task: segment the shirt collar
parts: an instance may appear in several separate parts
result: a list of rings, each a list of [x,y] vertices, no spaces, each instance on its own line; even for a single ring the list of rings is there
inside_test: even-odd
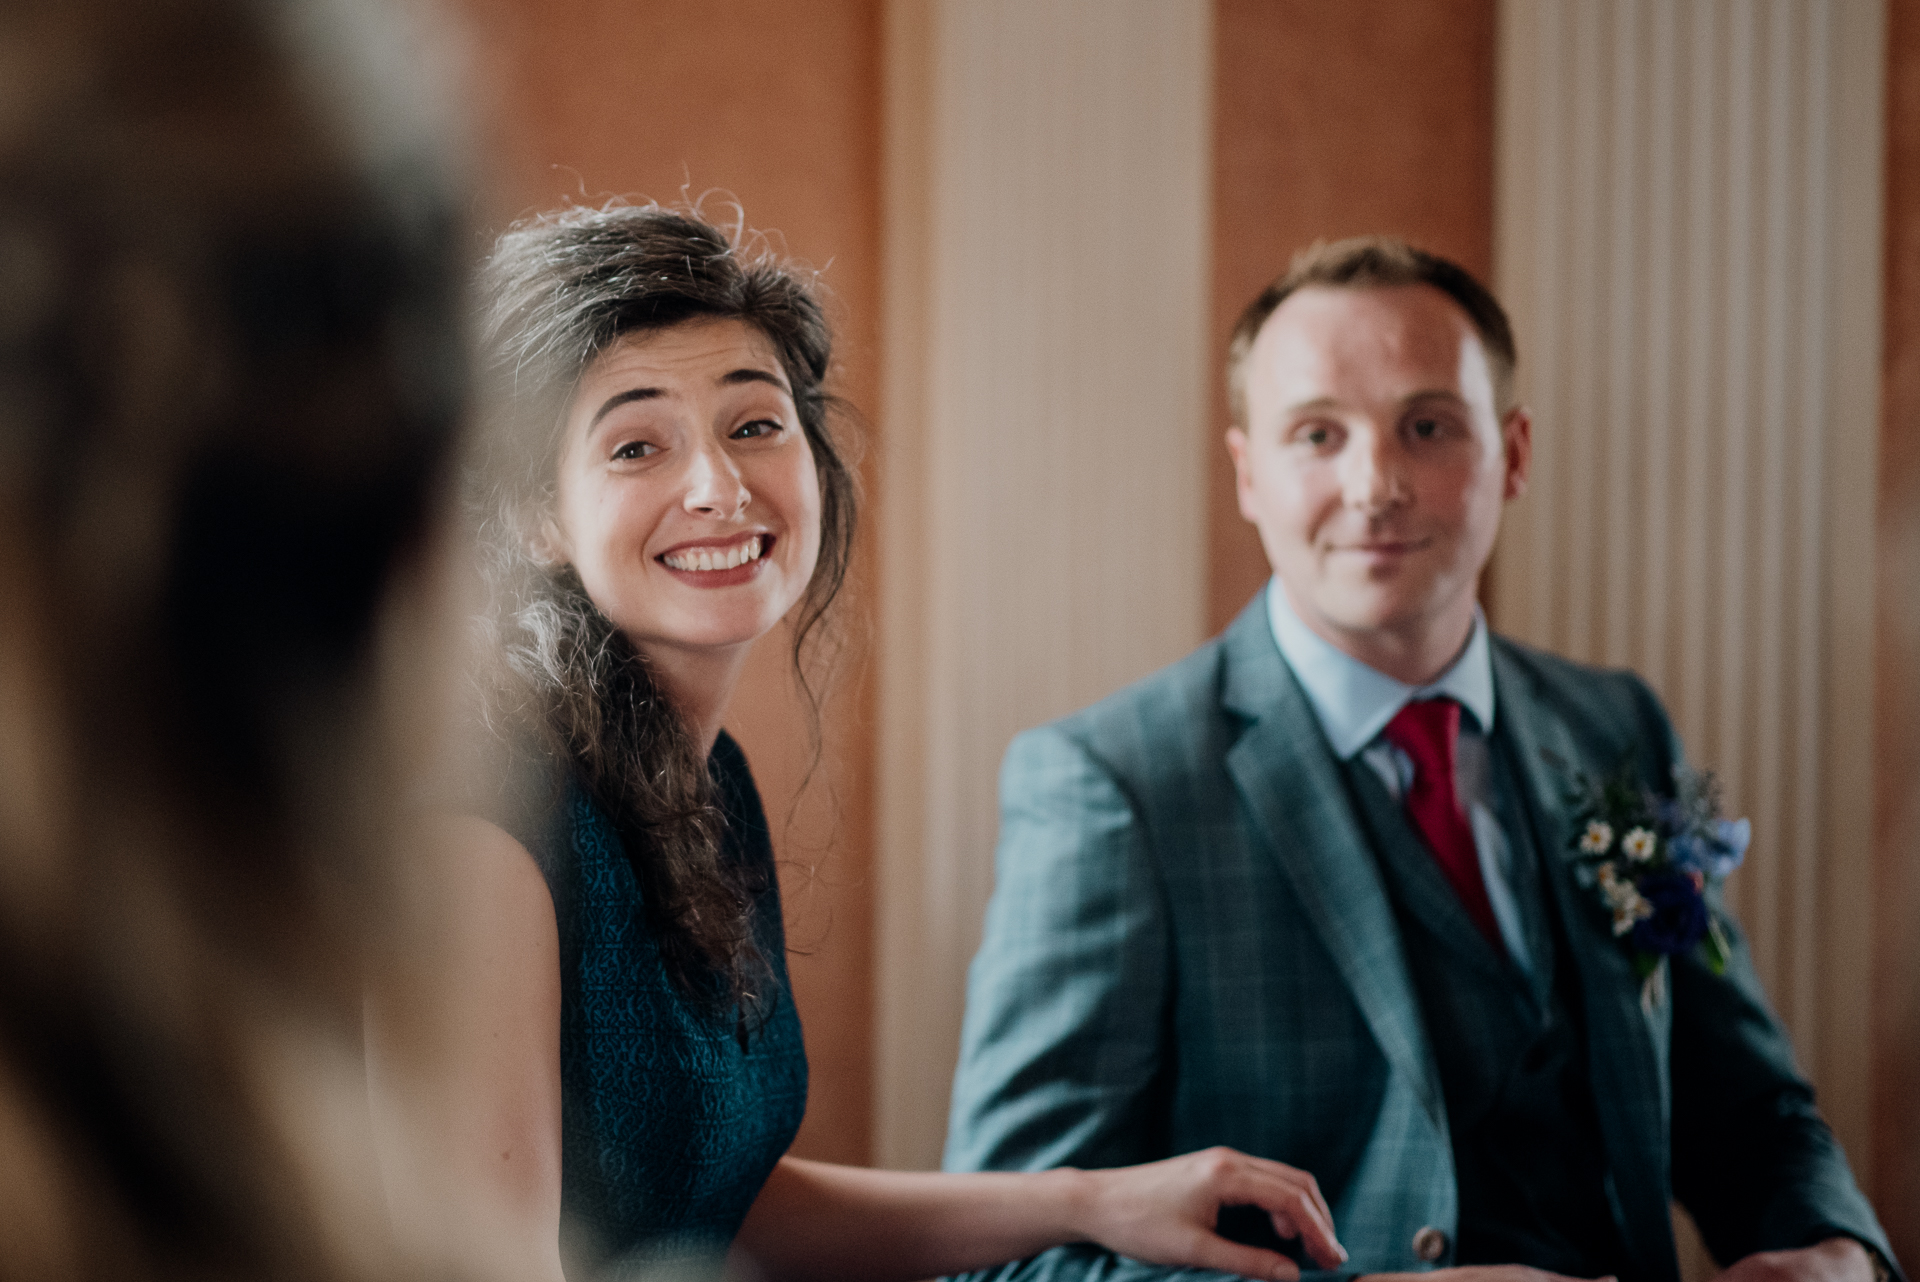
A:
[[[1350,759],[1369,745],[1406,703],[1419,698],[1448,697],[1457,701],[1476,720],[1483,735],[1492,733],[1495,705],[1487,627],[1482,613],[1476,605],[1471,633],[1462,654],[1433,682],[1416,687],[1398,681],[1343,652],[1308,628],[1294,611],[1278,579],[1269,583],[1267,598],[1270,623],[1277,646],[1303,688],[1331,747],[1339,759]]]

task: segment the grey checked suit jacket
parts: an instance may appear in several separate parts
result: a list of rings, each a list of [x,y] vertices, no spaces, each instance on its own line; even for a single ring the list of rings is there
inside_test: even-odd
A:
[[[973,969],[945,1161],[950,1170],[1120,1166],[1222,1143],[1313,1171],[1327,1196],[1354,1271],[1427,1268],[1411,1246],[1423,1225],[1456,1234],[1457,1196],[1444,1101],[1386,892],[1332,752],[1273,638],[1259,597],[1226,632],[1177,664],[1077,715],[1017,737],[1005,757],[996,888]],[[1677,1280],[1668,1204],[1677,1195],[1722,1261],[1844,1232],[1889,1252],[1878,1224],[1796,1070],[1783,1030],[1767,1009],[1739,932],[1726,976],[1715,976],[1691,958],[1671,963],[1666,1000],[1651,1011],[1601,908],[1566,875],[1565,779],[1542,752],[1592,772],[1610,772],[1632,753],[1649,781],[1664,786],[1680,750],[1656,697],[1632,674],[1590,670],[1495,638],[1498,732],[1512,738],[1579,976],[1593,1085],[1608,1153],[1615,1219],[1642,1278]],[[1076,1246],[998,1271],[1000,1276],[1038,1279],[1166,1277],[1166,1272]]]

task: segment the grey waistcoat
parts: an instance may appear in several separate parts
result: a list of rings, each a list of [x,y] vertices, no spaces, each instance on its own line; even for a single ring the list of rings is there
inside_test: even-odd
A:
[[[1595,1114],[1577,982],[1560,925],[1541,880],[1545,872],[1532,817],[1512,800],[1525,794],[1514,784],[1510,744],[1496,731],[1492,741],[1497,816],[1513,850],[1512,883],[1529,942],[1532,976],[1481,936],[1407,817],[1370,768],[1356,759],[1345,770],[1391,900],[1446,1102],[1460,1201],[1459,1233],[1438,1265],[1521,1263],[1576,1277],[1632,1273],[1616,1222],[1616,1201]]]

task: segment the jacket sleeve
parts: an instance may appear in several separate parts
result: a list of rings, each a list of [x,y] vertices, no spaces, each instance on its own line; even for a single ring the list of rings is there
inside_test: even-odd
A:
[[[996,860],[996,881],[981,947],[972,965],[945,1155],[947,1170],[1034,1170],[1066,1165],[1098,1168],[1163,1158],[1162,1060],[1169,1003],[1169,942],[1163,897],[1153,869],[1149,842],[1133,805],[1115,778],[1083,745],[1053,726],[1018,736],[1006,754],[1001,775],[1001,830]]]
[[[1052,1249],[1035,1258],[968,1275],[950,1282],[1241,1282],[1238,1276],[1204,1269],[1176,1269],[1144,1264],[1087,1244]],[[1303,1269],[1298,1282],[1354,1282],[1361,1275]]]
[[[1733,952],[1723,975],[1716,975],[1692,956],[1672,960],[1672,1172],[1675,1195],[1692,1216],[1715,1259],[1727,1266],[1751,1253],[1808,1246],[1829,1238],[1858,1238],[1889,1261],[1894,1257],[1878,1219],[1855,1183],[1845,1155],[1812,1101],[1812,1088],[1798,1072],[1786,1031],[1768,1007],[1739,926],[1720,910],[1716,893],[1713,897]]]
[[[1743,935],[1714,888],[1708,902],[1725,929],[1731,952],[1724,974],[1716,975],[1692,953],[1670,961],[1673,1012],[1670,1047],[1672,1179],[1675,1197],[1688,1209],[1711,1253],[1724,1266],[1755,1252],[1803,1247],[1836,1235],[1854,1237],[1892,1260],[1892,1253],[1872,1208],[1857,1187],[1841,1147],[1815,1107],[1813,1091],[1797,1067],[1786,1031],[1769,1007]],[[1682,760],[1679,744],[1654,694],[1634,678],[1645,738],[1663,743],[1666,761]]]
[[[1148,834],[1121,783],[1084,745],[1054,726],[1018,736],[1009,749],[1001,772],[1001,826],[995,884],[980,951],[973,962],[944,1162],[947,1170],[1037,1170],[1060,1166],[1107,1167],[1165,1158],[1164,1055],[1171,995],[1168,927]],[[1081,1244],[972,1276],[980,1282],[1200,1282],[1230,1275],[1145,1265]]]
[[[1812,1088],[1798,1072],[1784,1028],[1768,1008],[1739,928],[1722,913],[1732,952],[1725,974],[1715,975],[1695,957],[1675,958],[1671,973],[1674,1008],[1671,1048],[1672,1114],[1672,1166],[1675,1195],[1694,1218],[1710,1251],[1724,1266],[1755,1252],[1801,1247],[1835,1236],[1855,1237],[1892,1261],[1891,1249],[1871,1207],[1857,1187],[1842,1149],[1815,1107]]]

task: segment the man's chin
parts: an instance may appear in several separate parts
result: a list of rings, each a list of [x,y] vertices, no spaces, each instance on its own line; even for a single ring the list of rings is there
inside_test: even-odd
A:
[[[1321,595],[1315,603],[1327,624],[1355,637],[1392,637],[1408,640],[1422,637],[1431,629],[1453,630],[1461,619],[1470,619],[1476,598],[1470,586],[1453,583],[1437,584],[1430,581],[1422,584],[1363,582]]]
[[[1330,602],[1321,617],[1329,627],[1355,640],[1383,639],[1417,633],[1423,626],[1425,612],[1397,599],[1362,598]]]

